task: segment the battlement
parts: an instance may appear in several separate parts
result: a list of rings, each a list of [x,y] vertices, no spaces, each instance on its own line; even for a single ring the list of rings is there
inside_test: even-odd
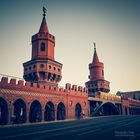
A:
[[[52,92],[57,93],[55,92],[61,93],[59,92],[64,93],[72,94],[75,93],[73,94],[77,93],[75,94],[83,93],[79,95],[86,95],[87,97],[87,89],[85,87],[74,85],[70,86],[72,85],[70,83],[66,83],[65,88],[61,87],[57,87],[46,85],[35,83],[30,82],[22,80],[20,80],[12,78],[9,79],[9,77],[1,77],[0,82],[0,88],[8,88],[12,89],[11,88],[23,90],[30,91],[44,92],[42,93],[50,92],[48,93]]]
[[[43,39],[46,38],[44,39],[49,39],[50,41],[55,42],[55,36],[52,35],[48,33],[42,33],[44,34],[40,33],[38,33],[32,36],[32,41],[34,41],[39,39]]]
[[[98,67],[96,66],[100,67],[104,67],[104,64],[101,62],[99,62],[95,64],[94,63],[90,63],[89,66],[89,68]]]
[[[86,92],[87,94],[87,89],[85,87],[74,85],[69,84],[71,83],[66,83],[65,88],[66,90],[70,90],[82,92]]]

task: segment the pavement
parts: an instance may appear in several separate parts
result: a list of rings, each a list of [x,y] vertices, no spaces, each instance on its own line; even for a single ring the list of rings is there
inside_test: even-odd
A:
[[[102,139],[109,140],[140,140],[140,116],[106,116],[104,117],[96,117],[77,120],[71,120],[52,122],[41,123],[31,124],[9,126],[6,126],[0,127],[0,140],[104,140]]]

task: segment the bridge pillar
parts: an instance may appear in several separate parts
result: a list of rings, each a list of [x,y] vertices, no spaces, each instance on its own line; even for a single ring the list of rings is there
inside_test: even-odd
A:
[[[121,104],[118,104],[118,111],[119,115],[122,115],[122,108]]]
[[[90,118],[90,101],[88,101],[88,115]]]
[[[126,115],[130,115],[129,108],[129,107],[124,106],[123,109],[123,114]]]
[[[11,101],[8,108],[9,113],[8,111],[8,124],[12,124],[13,111],[13,103]]]
[[[30,123],[29,118],[29,114],[30,110],[28,108],[26,112],[26,118],[27,116],[26,121],[26,123]]]
[[[55,120],[57,120],[57,109],[55,109]]]
[[[125,115],[125,109],[123,105],[122,108],[122,114]]]
[[[44,118],[44,114],[45,110],[43,108],[42,111],[42,121],[40,122],[44,122],[45,121]]]
[[[127,115],[130,115],[129,107],[127,107]]]

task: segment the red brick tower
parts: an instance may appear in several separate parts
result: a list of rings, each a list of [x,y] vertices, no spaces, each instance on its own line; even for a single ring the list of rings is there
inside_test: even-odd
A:
[[[57,86],[59,81],[60,81],[62,76],[61,75],[62,64],[56,61],[55,60],[54,55],[55,41],[55,37],[49,33],[48,27],[47,25],[45,15],[46,17],[46,10],[44,6],[43,8],[43,17],[41,25],[38,33],[32,36],[32,57],[30,61],[23,63],[24,71],[24,79],[27,81],[38,83],[43,83],[44,85],[48,84],[53,86]]]
[[[103,92],[108,93],[110,90],[109,84],[110,84],[108,81],[104,80],[104,65],[101,61],[100,63],[96,50],[95,42],[94,44],[94,54],[92,63],[89,64],[89,69],[90,73],[89,78],[90,80],[89,81],[85,83],[87,88],[88,88],[88,92],[89,96],[94,96],[98,95],[99,92]]]

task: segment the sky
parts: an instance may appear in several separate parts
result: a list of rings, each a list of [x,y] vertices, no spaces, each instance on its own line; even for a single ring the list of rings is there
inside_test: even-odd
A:
[[[96,42],[97,53],[100,61],[104,63],[105,77],[106,80],[110,81],[110,85],[111,93],[115,93],[118,91],[131,91],[140,90],[140,0],[0,0],[0,74],[4,74],[17,77],[23,77],[23,66],[21,64],[31,59],[31,36],[38,33],[42,18],[42,8],[44,5],[47,9],[47,16],[46,16],[49,32],[56,37],[55,60],[63,64],[62,75],[62,79],[59,85],[63,86],[67,83],[76,84],[80,86],[84,86],[84,83],[88,81],[89,70],[88,69],[88,64],[91,63],[93,56],[93,42]]]

